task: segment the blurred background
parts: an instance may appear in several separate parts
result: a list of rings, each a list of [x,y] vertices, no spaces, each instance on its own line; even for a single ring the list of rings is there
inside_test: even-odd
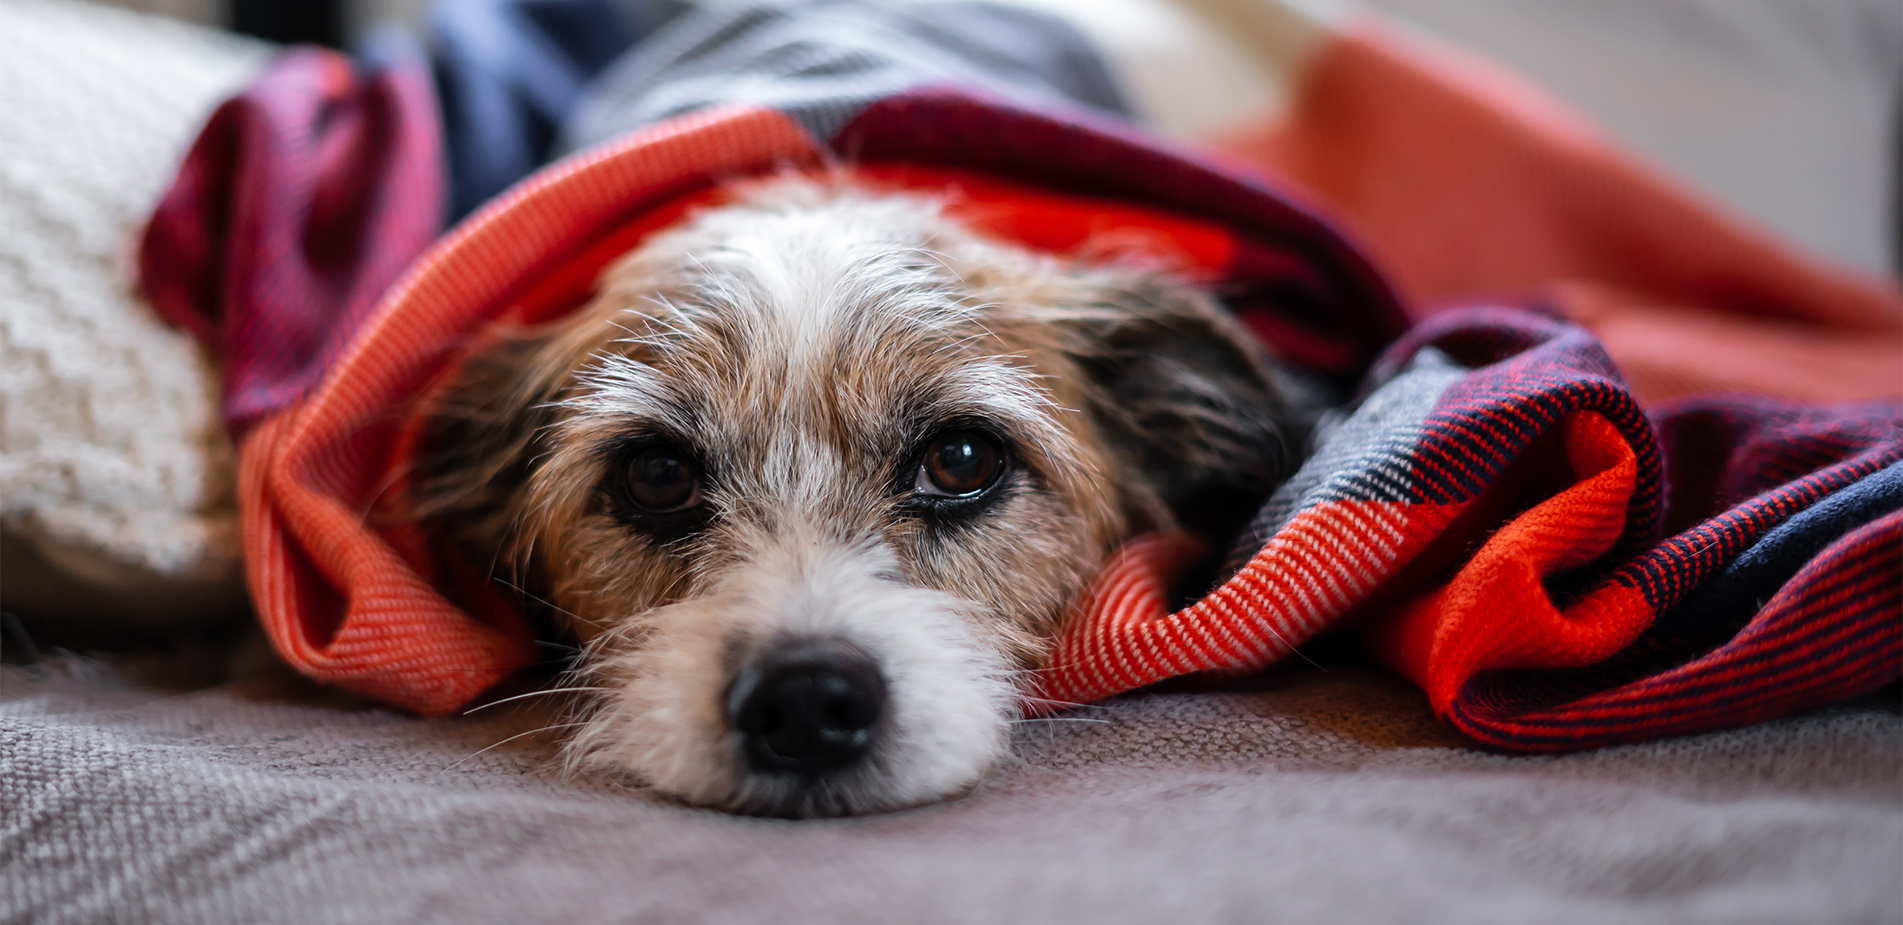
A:
[[[1508,65],[1575,106],[1651,163],[1812,254],[1882,276],[1903,273],[1903,36],[1903,4],[1892,0],[1367,0],[1366,5]],[[281,42],[311,41],[344,48],[371,27],[389,21],[420,27],[427,0],[119,0],[119,5],[211,24]]]

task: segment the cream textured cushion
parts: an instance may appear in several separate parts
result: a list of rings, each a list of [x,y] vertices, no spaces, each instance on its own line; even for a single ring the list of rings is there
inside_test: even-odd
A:
[[[0,0],[0,246],[0,564],[0,606],[34,618],[106,618],[166,626],[216,617],[243,607],[243,592],[233,490],[233,454],[218,419],[216,367],[190,337],[165,325],[134,292],[132,268],[138,230],[209,112],[265,62],[268,47],[176,21],[62,0]]]

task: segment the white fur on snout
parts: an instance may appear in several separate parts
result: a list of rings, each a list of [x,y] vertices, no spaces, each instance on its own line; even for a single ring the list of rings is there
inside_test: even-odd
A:
[[[707,594],[658,609],[641,619],[649,634],[631,651],[604,654],[594,670],[610,692],[568,751],[577,766],[633,772],[658,789],[693,803],[760,812],[825,815],[897,808],[941,798],[969,788],[999,761],[1005,752],[1016,693],[1005,657],[985,640],[970,614],[977,605],[948,594],[901,583],[893,553],[878,544],[854,548],[802,539],[781,541],[723,576]],[[729,683],[739,666],[779,642],[807,638],[847,639],[875,658],[887,684],[887,704],[867,760],[814,781],[750,771],[724,710]]]

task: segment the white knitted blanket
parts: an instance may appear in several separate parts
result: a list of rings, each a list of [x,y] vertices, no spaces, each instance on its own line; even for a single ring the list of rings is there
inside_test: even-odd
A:
[[[247,80],[269,50],[257,43],[169,20],[62,0],[0,0],[0,318],[0,568],[6,609],[62,619],[114,617],[159,626],[217,618],[243,606],[230,448],[217,413],[216,371],[190,337],[165,325],[133,292],[131,258],[139,228],[210,109]]]

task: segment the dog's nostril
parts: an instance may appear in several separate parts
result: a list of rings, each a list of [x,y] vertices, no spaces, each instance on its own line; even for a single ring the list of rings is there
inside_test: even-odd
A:
[[[728,693],[727,710],[733,728],[741,734],[748,760],[756,770],[810,774],[845,767],[859,760],[870,746],[886,700],[885,682],[875,662],[858,648],[842,642],[823,641],[783,645],[742,670]]]

